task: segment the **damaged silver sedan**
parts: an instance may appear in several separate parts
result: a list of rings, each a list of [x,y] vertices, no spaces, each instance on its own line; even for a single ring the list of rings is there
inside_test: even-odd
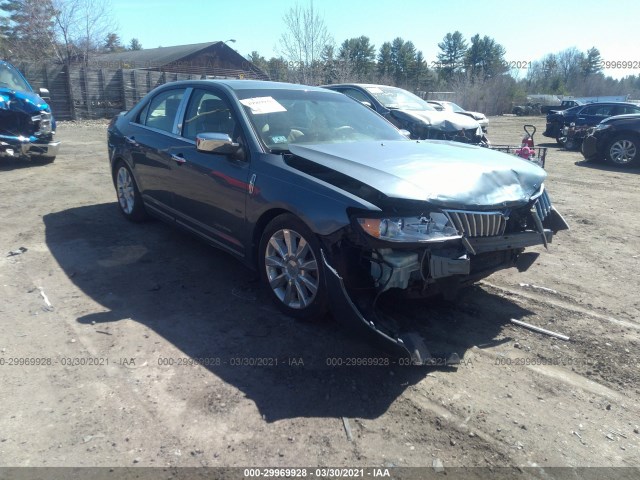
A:
[[[439,294],[452,296],[457,290],[501,269],[517,266],[523,270],[531,263],[524,252],[527,247],[550,244],[555,233],[569,227],[553,206],[544,185],[545,171],[528,161],[480,147],[455,142],[411,140],[370,109],[344,95],[324,89],[268,82],[222,80],[177,82],[158,87],[131,110],[112,120],[108,135],[111,171],[121,213],[131,221],[140,221],[150,214],[180,227],[229,252],[259,272],[270,296],[283,312],[301,319],[318,318],[331,309],[338,320],[350,324],[357,334],[380,342],[384,348],[417,364],[429,363],[430,355],[421,337],[408,326],[379,314],[376,304],[380,297],[391,292],[420,299]]]
[[[40,95],[34,92],[31,86],[20,72],[8,62],[0,61],[0,157],[10,157],[32,159],[48,163],[53,162],[59,150],[60,142],[54,141],[55,129],[56,125],[49,106],[41,96],[48,97],[48,91],[40,88]]]

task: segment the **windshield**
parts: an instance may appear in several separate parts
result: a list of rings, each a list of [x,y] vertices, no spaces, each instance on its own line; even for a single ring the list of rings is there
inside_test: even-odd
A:
[[[405,90],[399,88],[386,86],[366,86],[366,90],[372,95],[384,106],[390,109],[413,110],[424,110],[435,111],[435,108],[419,97]]]
[[[277,89],[263,90],[236,90],[235,94],[238,98],[260,138],[267,147],[273,151],[287,151],[290,144],[340,143],[375,140],[408,140],[397,129],[369,108],[344,95],[333,92]]]
[[[20,73],[13,67],[5,63],[0,63],[0,88],[9,88],[13,90],[26,91],[30,92],[32,90],[28,84],[24,79]]]
[[[465,112],[465,110],[463,108],[456,104],[452,102],[449,102],[448,105],[449,109],[456,113],[461,112]]]

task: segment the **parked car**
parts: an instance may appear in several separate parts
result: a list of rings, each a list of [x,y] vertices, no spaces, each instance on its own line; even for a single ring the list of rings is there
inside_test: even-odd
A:
[[[513,106],[512,110],[512,114],[517,116],[521,116],[540,115],[542,112],[542,104],[538,103],[529,102],[523,105],[517,105]]]
[[[409,131],[411,139],[437,139],[450,140],[474,144],[486,144],[487,140],[478,122],[474,119],[448,112],[438,111],[421,98],[405,90],[395,87],[382,85],[360,84],[336,84],[323,86],[325,88],[343,93],[369,107],[387,119],[397,127]]]
[[[375,308],[379,295],[390,290],[424,298],[438,293],[453,294],[456,290],[494,272],[515,265],[527,247],[549,243],[556,232],[568,227],[554,207],[544,186],[546,171],[525,160],[479,147],[452,142],[410,140],[383,118],[350,97],[322,88],[249,80],[198,80],[164,84],[147,95],[133,109],[116,117],[108,126],[108,147],[111,171],[120,210],[128,220],[140,221],[150,214],[197,235],[258,270],[268,294],[283,312],[301,319],[322,317],[329,307],[338,319],[385,344],[388,349],[419,364],[430,357],[422,341],[409,325],[377,315]]]
[[[566,110],[573,107],[584,105],[586,102],[578,100],[562,100],[560,105],[551,107],[548,108],[546,113],[555,113]]]
[[[551,138],[555,138],[558,144],[563,146],[566,139],[563,135],[562,128],[574,122],[576,127],[589,126],[595,126],[607,117],[625,114],[640,113],[640,106],[631,103],[617,102],[603,102],[576,106],[563,111],[549,113],[546,118],[546,129],[543,135]]]
[[[441,111],[447,111],[468,116],[472,118],[477,121],[482,128],[483,132],[486,134],[487,132],[489,121],[486,116],[482,113],[473,111],[468,111],[464,109],[455,103],[455,102],[430,100],[426,102],[433,106],[436,110]]]
[[[627,114],[608,118],[599,123],[596,127],[592,128],[582,144],[582,153],[586,160],[605,160],[619,166],[638,166],[640,162],[640,114]]]
[[[28,158],[48,162],[53,162],[59,150],[60,142],[54,141],[56,125],[49,106],[43,97],[48,98],[49,92],[45,89],[40,89],[40,96],[36,93],[20,71],[6,61],[0,61],[0,157],[7,157]]]

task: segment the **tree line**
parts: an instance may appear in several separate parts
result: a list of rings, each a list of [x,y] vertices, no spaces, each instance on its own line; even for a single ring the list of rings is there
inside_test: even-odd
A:
[[[88,61],[91,55],[98,53],[106,53],[130,50],[139,50],[143,47],[136,38],[132,38],[127,46],[123,45],[119,36],[116,32],[116,25],[109,0],[1,0],[0,5],[0,54],[4,59],[22,61],[44,62],[53,59],[65,64]]]
[[[347,39],[338,44],[334,40],[322,17],[310,1],[305,7],[295,3],[283,16],[284,29],[280,41],[280,54],[267,60],[255,50],[247,57],[273,80],[315,85],[345,82],[376,83],[399,86],[420,94],[428,92],[455,92],[455,100],[466,108],[493,114],[510,111],[514,103],[525,103],[527,94],[538,93],[583,96],[610,95],[629,95],[640,99],[640,74],[616,80],[603,74],[601,53],[594,47],[585,52],[572,48],[549,54],[540,59],[511,62],[506,61],[506,49],[492,37],[478,33],[467,40],[459,31],[447,33],[439,44],[436,59],[428,61],[412,41],[397,37],[384,43],[378,48],[364,35]],[[45,62],[54,59],[66,65],[87,62],[93,54],[143,49],[141,43],[134,37],[125,46],[117,32],[110,0],[0,0],[0,55],[7,60]]]
[[[296,3],[283,17],[285,29],[280,39],[281,55],[267,60],[257,51],[251,52],[247,58],[268,74],[272,80],[294,82],[316,85],[346,82],[377,83],[398,86],[420,94],[428,92],[455,92],[456,100],[466,108],[493,114],[510,111],[514,103],[526,102],[526,95],[537,93],[583,96],[610,95],[629,95],[640,99],[640,75],[630,76],[617,80],[602,74],[603,64],[599,50],[594,46],[584,53],[573,47],[537,60],[507,61],[505,48],[490,36],[477,34],[466,40],[460,31],[447,33],[438,45],[439,51],[435,60],[428,62],[412,41],[397,37],[377,48],[366,35],[350,38],[337,45],[311,0],[305,8]]]

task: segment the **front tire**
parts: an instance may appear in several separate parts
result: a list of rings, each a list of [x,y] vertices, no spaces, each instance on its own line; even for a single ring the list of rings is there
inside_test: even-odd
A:
[[[606,152],[606,160],[618,166],[627,167],[637,164],[640,154],[640,142],[638,138],[621,135],[612,140],[607,147]]]
[[[328,311],[327,293],[320,251],[320,244],[315,234],[298,218],[289,214],[283,214],[272,220],[265,229],[262,235],[259,247],[259,267],[261,278],[271,298],[282,312],[301,320],[315,320],[324,316]]]
[[[140,222],[145,220],[148,216],[136,183],[132,173],[129,167],[124,162],[120,161],[114,170],[114,183],[117,195],[119,208],[124,217],[133,222]]]

